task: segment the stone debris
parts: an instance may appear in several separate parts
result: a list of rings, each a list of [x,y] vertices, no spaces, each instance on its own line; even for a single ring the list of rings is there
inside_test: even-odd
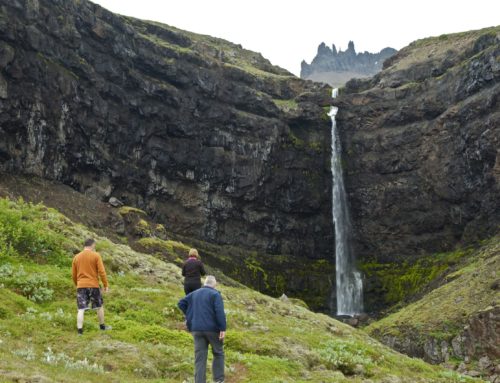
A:
[[[118,198],[114,197],[110,197],[110,200],[109,198],[108,203],[112,206],[117,208],[120,207],[124,206],[123,202],[121,202]]]

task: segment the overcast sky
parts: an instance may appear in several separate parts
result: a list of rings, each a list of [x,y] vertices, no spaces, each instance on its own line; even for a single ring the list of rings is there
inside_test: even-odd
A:
[[[92,0],[114,12],[139,18],[158,21],[183,29],[222,38],[240,44],[245,48],[260,52],[274,64],[285,68],[298,75],[300,71],[300,63],[304,59],[309,63],[315,55],[319,43],[324,42],[330,47],[332,43],[345,51],[349,40],[354,40],[356,51],[377,52],[388,46],[399,49],[420,38],[487,27],[500,24],[500,1],[496,0],[412,0],[334,0],[254,0],[250,1],[234,0]]]

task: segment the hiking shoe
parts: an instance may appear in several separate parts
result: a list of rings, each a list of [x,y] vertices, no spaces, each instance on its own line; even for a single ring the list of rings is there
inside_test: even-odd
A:
[[[113,328],[110,326],[104,325],[100,325],[100,330],[105,331],[111,330]]]
[[[78,334],[79,336],[83,335],[83,329],[77,329]]]

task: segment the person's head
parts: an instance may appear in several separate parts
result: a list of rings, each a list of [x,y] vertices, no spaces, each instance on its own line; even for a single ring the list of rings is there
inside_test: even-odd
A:
[[[211,275],[207,275],[204,282],[204,286],[215,288],[217,284],[217,282],[215,276]]]
[[[94,239],[90,238],[84,241],[84,247],[87,249],[95,250],[96,241]]]
[[[199,255],[197,249],[191,248],[189,251],[189,257],[192,257],[199,258]]]

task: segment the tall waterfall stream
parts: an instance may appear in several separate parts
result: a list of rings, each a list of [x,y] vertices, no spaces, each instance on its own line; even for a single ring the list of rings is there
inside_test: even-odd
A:
[[[361,274],[356,268],[353,251],[351,245],[351,235],[352,229],[344,183],[343,174],[341,152],[341,146],[336,121],[337,107],[332,106],[329,115],[332,121],[331,140],[331,148],[332,154],[331,158],[332,188],[332,213],[335,230],[336,277],[336,291],[337,315],[347,315],[352,316],[362,313],[363,309],[363,290]],[[334,99],[338,94],[338,89],[333,89],[332,96]]]

